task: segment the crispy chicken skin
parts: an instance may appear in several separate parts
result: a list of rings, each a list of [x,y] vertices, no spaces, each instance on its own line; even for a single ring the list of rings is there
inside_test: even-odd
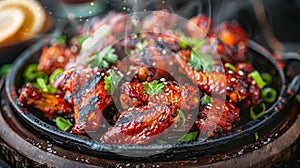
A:
[[[201,132],[201,133],[205,134],[209,136],[213,136],[217,133],[226,132],[226,131],[230,131],[232,128],[233,123],[238,122],[240,119],[239,112],[240,110],[234,104],[220,100],[221,99],[213,99],[213,103],[204,105],[200,108],[199,114],[197,119],[195,123]]]
[[[192,17],[186,25],[186,29],[188,32],[190,36],[190,37],[195,38],[204,37],[210,34],[211,32],[211,26],[212,22],[211,21],[207,16],[200,14],[198,16]]]
[[[161,93],[151,96],[144,91],[144,83],[130,83],[128,82],[121,85],[120,100],[122,107],[126,110],[121,113],[113,127],[109,129],[107,133],[105,133],[101,139],[104,143],[123,144],[135,144],[133,143],[141,144],[148,143],[154,140],[156,136],[157,136],[172,125],[176,119],[178,114],[177,109],[188,111],[197,107],[199,103],[199,99],[198,88],[190,85],[182,86],[172,82],[167,83]]]
[[[75,125],[72,129],[72,133],[79,134],[91,131],[96,131],[99,127],[101,122],[102,114],[105,108],[112,104],[112,97],[106,94],[106,90],[104,88],[104,79],[105,71],[95,68],[96,69],[75,70],[71,70],[66,72],[64,88],[65,95],[64,97],[66,101],[72,105],[74,112]]]
[[[116,121],[115,126],[111,127],[102,137],[101,139],[104,143],[115,144],[146,144],[154,140],[156,136],[157,136],[164,131],[170,127],[174,122],[177,115],[176,108],[171,108],[167,106],[153,103],[149,103],[148,105],[136,108],[131,108],[121,113],[120,118]]]
[[[208,72],[196,71],[187,64],[180,56],[181,55],[176,55],[175,59],[178,65],[187,75],[194,83],[198,85],[199,89],[210,95],[215,96],[220,96],[221,98],[225,98],[225,96],[221,96],[226,94],[227,97],[229,97],[230,101],[235,103],[239,102],[247,97],[248,93],[248,83],[242,80],[238,80],[241,78],[238,74],[233,73],[231,74],[227,74],[220,72]]]
[[[73,110],[68,103],[66,103],[63,97],[59,95],[53,94],[47,94],[43,93],[38,89],[34,87],[30,84],[26,84],[28,85],[23,86],[20,91],[20,95],[18,99],[18,103],[22,106],[29,107],[33,107],[43,112],[47,117],[52,118],[56,117],[59,113],[61,113],[66,116],[72,114],[73,114]]]
[[[39,61],[38,69],[41,71],[45,72],[48,74],[50,74],[57,69],[60,68],[64,69],[66,65],[70,62],[73,62],[77,56],[79,52],[79,47],[75,45],[71,46],[68,48],[63,45],[59,44],[56,44],[50,47],[44,47],[40,58]]]

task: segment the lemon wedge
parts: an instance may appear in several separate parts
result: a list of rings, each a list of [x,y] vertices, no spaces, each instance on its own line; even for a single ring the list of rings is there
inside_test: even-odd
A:
[[[0,18],[1,22],[0,27],[0,43],[2,43],[4,42],[15,35],[23,25],[25,19],[25,15],[23,11],[18,8],[10,7],[12,8],[5,8],[0,10]]]
[[[21,27],[18,31],[18,39],[21,40],[26,39],[35,35],[41,32],[43,29],[47,18],[46,13],[43,7],[38,1],[34,0],[4,0],[0,1],[0,11],[2,11],[6,9],[7,8],[18,8],[23,11],[25,15],[25,19],[22,26]]]

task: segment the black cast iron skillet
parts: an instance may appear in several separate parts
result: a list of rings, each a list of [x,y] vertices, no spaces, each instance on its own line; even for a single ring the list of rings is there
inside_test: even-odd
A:
[[[283,69],[278,68],[278,63],[267,50],[252,41],[249,41],[249,51],[250,49],[249,59],[255,67],[261,72],[266,72],[272,74],[274,80],[271,86],[279,91],[279,98],[273,105],[269,106],[265,114],[256,120],[243,119],[249,117],[241,111],[241,115],[243,121],[232,130],[221,137],[211,138],[207,142],[199,141],[184,143],[180,143],[173,145],[168,144],[162,145],[157,144],[145,145],[111,145],[101,144],[93,140],[85,138],[66,132],[61,131],[45,121],[41,116],[34,115],[29,109],[21,108],[16,104],[18,94],[17,91],[22,85],[22,71],[31,63],[36,63],[41,53],[43,46],[51,45],[51,39],[59,37],[59,32],[56,32],[51,35],[48,35],[21,54],[14,63],[11,71],[6,78],[5,89],[9,103],[21,122],[23,122],[25,127],[29,129],[35,134],[41,138],[51,141],[64,148],[73,151],[99,157],[117,160],[123,160],[140,162],[141,161],[145,162],[149,161],[153,162],[166,161],[185,160],[238,150],[248,145],[256,142],[254,138],[255,132],[259,133],[260,138],[268,137],[270,134],[274,133],[287,118],[293,118],[296,114],[295,112],[286,110],[290,102],[299,88],[300,82],[300,76],[293,77],[292,80],[286,75]],[[131,153],[132,156],[142,156],[146,151],[157,154],[145,157],[130,157],[113,153],[112,151]],[[284,58],[286,65],[298,59],[296,55]],[[190,9],[185,11],[189,13],[194,10]],[[184,12],[181,16],[186,16]],[[199,11],[194,12],[199,13]]]
[[[201,157],[221,153],[225,153],[230,151],[239,149],[255,142],[254,135],[257,131],[262,138],[274,132],[287,117],[295,116],[296,114],[285,110],[293,97],[298,91],[300,83],[300,76],[298,75],[289,80],[283,69],[277,67],[278,63],[267,50],[250,40],[249,43],[249,59],[255,67],[261,72],[267,72],[272,74],[274,80],[271,86],[279,91],[279,96],[277,101],[271,107],[270,105],[264,115],[255,120],[243,122],[225,135],[221,137],[212,138],[205,142],[199,141],[184,143],[180,143],[173,145],[166,144],[164,145],[155,144],[147,145],[112,145],[102,144],[90,139],[85,138],[66,132],[61,131],[56,128],[37,116],[27,109],[19,107],[16,103],[18,93],[17,92],[18,88],[22,85],[22,79],[21,75],[26,66],[32,63],[36,63],[43,47],[51,43],[53,35],[46,37],[28,49],[22,54],[18,58],[14,63],[11,71],[6,78],[6,86],[5,90],[13,110],[18,115],[21,122],[24,122],[24,126],[31,130],[35,134],[44,139],[49,140],[69,150],[105,158],[133,161],[164,161],[185,160],[197,157]],[[157,154],[145,157],[129,157],[116,154],[110,151],[119,151],[130,152],[136,156],[140,156],[146,151],[153,152]],[[283,56],[283,60],[287,63],[295,62],[295,60],[299,60],[298,55],[288,54]]]

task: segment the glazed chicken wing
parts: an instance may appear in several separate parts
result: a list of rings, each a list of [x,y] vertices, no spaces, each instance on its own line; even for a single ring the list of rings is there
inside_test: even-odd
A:
[[[91,131],[94,131],[98,129],[101,122],[102,114],[105,108],[112,104],[112,97],[106,93],[106,91],[104,88],[104,79],[105,71],[95,68],[96,69],[75,70],[71,70],[66,73],[66,80],[63,88],[65,93],[65,100],[73,106],[74,110],[74,114],[75,124],[72,130],[72,133],[80,134]]]
[[[30,106],[35,108],[38,109],[44,113],[47,117],[52,118],[56,117],[58,113],[61,113],[66,116],[73,114],[73,109],[67,104],[62,96],[53,94],[46,94],[44,93],[40,90],[32,86],[32,84],[28,84],[24,86],[23,86],[20,91],[20,95],[18,99],[18,102],[21,106],[30,107]]]
[[[121,113],[121,114],[114,127],[109,128],[109,130],[103,135],[101,139],[104,143],[115,144],[146,144],[154,140],[156,136],[157,136],[161,133],[167,129],[173,124],[175,119],[177,115],[176,108],[171,108],[167,106],[153,103],[149,103],[148,105],[141,107],[135,108],[131,108]]]
[[[213,136],[217,133],[223,132],[226,131],[230,131],[232,128],[233,123],[238,122],[240,119],[239,112],[239,108],[237,108],[234,104],[220,100],[221,99],[213,99],[213,103],[211,104],[207,104],[201,107],[200,110],[199,115],[195,123],[201,132],[209,136]]]

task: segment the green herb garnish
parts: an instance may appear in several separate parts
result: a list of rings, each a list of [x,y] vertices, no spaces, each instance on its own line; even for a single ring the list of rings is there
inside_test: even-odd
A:
[[[259,138],[258,132],[256,132],[254,133],[255,139],[256,142]]]
[[[153,81],[147,84],[144,84],[144,88],[145,92],[151,96],[153,96],[153,95],[161,93],[163,91],[164,85],[162,83],[158,83],[158,81],[156,80]]]
[[[139,52],[143,50],[149,43],[148,41],[144,40],[145,41],[141,41],[136,44],[135,49],[134,49],[127,51],[127,56],[129,56],[137,52]]]
[[[229,63],[225,63],[225,65],[224,66],[229,69],[233,71],[235,71],[235,66]]]
[[[42,90],[44,93],[48,93],[49,92],[46,82],[43,78],[37,78],[37,84],[38,88]]]
[[[268,84],[271,84],[273,79],[272,80],[272,75],[268,73],[262,73],[261,76],[264,81]]]
[[[189,38],[185,36],[182,36],[180,39],[179,44],[181,48],[186,49],[187,47],[191,47],[193,50],[197,50],[204,44],[205,40],[204,38]]]
[[[202,102],[200,103],[204,105],[205,104],[211,104],[212,102],[212,100],[210,96],[206,94],[201,98],[200,102]]]
[[[104,88],[107,92],[107,94],[112,95],[114,92],[118,87],[118,85],[122,78],[122,75],[120,74],[118,74],[114,71],[109,71],[109,76],[105,76],[104,78],[104,82],[105,84]]]
[[[248,74],[248,77],[253,79],[261,89],[265,86],[266,86],[267,83],[263,80],[260,74],[257,70],[253,71],[252,72]]]
[[[197,52],[198,51],[192,50],[191,57],[189,61],[190,64],[193,69],[197,71],[210,72],[212,72],[213,68],[213,66],[212,66],[214,63],[215,62],[210,55],[206,54],[202,54]]]
[[[63,35],[59,37],[58,36],[57,43],[61,44],[65,44],[66,42],[66,37],[67,36]]]
[[[199,133],[198,131],[194,131],[196,132],[191,132],[182,136],[178,141],[181,142],[191,141],[196,140]]]
[[[11,64],[4,64],[6,65],[2,65],[0,69],[0,77],[4,76],[5,75],[9,72],[11,68]]]
[[[113,64],[117,63],[118,59],[118,55],[115,54],[115,49],[111,46],[107,46],[99,52],[94,54],[95,55],[91,57],[87,63],[87,64],[91,64],[92,68],[97,67],[103,68],[107,68],[112,64]]]
[[[62,117],[58,116],[56,119],[56,125],[58,128],[59,129],[65,131],[69,130],[73,125],[70,121],[65,119]]]
[[[57,69],[51,74],[49,78],[49,82],[51,83],[55,82],[55,80],[65,71],[63,69],[59,68]]]
[[[181,120],[182,118],[182,121],[180,127],[178,129],[182,128],[184,125],[186,121],[186,118],[182,110],[178,109],[177,110],[178,114],[180,118]]]
[[[259,105],[254,107],[255,106],[251,106],[250,109],[250,115],[251,119],[255,120],[256,119],[263,115],[265,113],[266,107],[265,103],[260,103]]]
[[[277,91],[275,89],[271,88],[264,88],[261,93],[261,96],[264,101],[268,103],[272,103],[276,100],[277,96]]]
[[[300,95],[298,94],[297,93],[296,98],[297,101],[300,105]]]
[[[82,44],[86,39],[90,37],[90,35],[85,35],[83,36],[75,36],[74,38],[79,45],[81,46]]]

